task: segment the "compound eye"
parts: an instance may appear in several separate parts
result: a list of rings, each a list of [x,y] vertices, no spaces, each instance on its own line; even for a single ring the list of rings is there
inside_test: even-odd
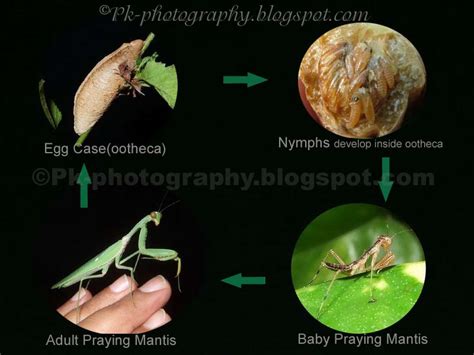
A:
[[[153,212],[150,213],[151,218],[156,219],[157,215],[157,213],[153,211]]]

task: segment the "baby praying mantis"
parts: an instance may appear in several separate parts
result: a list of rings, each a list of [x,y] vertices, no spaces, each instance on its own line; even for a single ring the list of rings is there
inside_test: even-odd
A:
[[[334,271],[334,275],[325,293],[320,305],[316,318],[319,318],[324,305],[328,297],[334,282],[339,274],[343,273],[351,276],[371,270],[370,271],[370,294],[369,303],[377,302],[373,295],[373,277],[374,271],[378,273],[385,268],[393,264],[395,260],[395,254],[390,250],[392,245],[392,240],[396,235],[410,230],[404,230],[392,236],[382,234],[378,236],[376,240],[371,247],[364,252],[359,258],[347,264],[343,260],[332,248],[326,255],[320,264],[315,274],[309,283],[305,287],[309,286],[315,281],[323,267],[331,271]],[[329,256],[334,257],[337,261],[337,263],[326,262]],[[377,258],[381,251],[386,254],[377,262]],[[366,265],[370,258],[370,265],[366,267]]]
[[[179,278],[181,270],[181,261],[176,251],[168,249],[150,249],[146,248],[147,229],[147,224],[152,222],[155,226],[159,226],[164,209],[160,212],[154,211],[140,220],[128,233],[119,240],[108,247],[99,254],[78,268],[70,274],[52,286],[52,289],[69,287],[79,282],[79,293],[81,289],[83,281],[90,281],[91,279],[103,277],[107,272],[110,266],[113,262],[117,269],[129,270],[132,280],[134,280],[134,273],[140,256],[143,255],[155,260],[162,261],[174,260],[178,264],[177,269],[178,287],[180,291]],[[128,244],[137,231],[139,231],[138,250],[126,257],[122,257]],[[122,264],[134,257],[138,257],[133,268]],[[171,206],[169,204],[165,209]],[[77,307],[79,309],[79,300]]]

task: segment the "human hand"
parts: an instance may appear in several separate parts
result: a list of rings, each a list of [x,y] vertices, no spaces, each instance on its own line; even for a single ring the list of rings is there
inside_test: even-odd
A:
[[[136,282],[126,275],[123,275],[113,283],[95,295],[91,294],[88,290],[82,288],[70,299],[57,309],[62,316],[81,327],[97,333],[127,334],[148,332],[165,324],[172,320],[163,308],[171,297],[171,286],[164,277],[160,275],[152,278],[138,289]]]

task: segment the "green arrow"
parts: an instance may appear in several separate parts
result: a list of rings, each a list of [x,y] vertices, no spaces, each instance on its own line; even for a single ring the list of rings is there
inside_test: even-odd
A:
[[[240,273],[229,277],[222,280],[221,281],[236,287],[241,288],[243,284],[252,285],[262,285],[266,284],[266,278],[264,277],[245,277]]]
[[[382,160],[382,178],[378,183],[383,195],[385,201],[387,201],[389,195],[392,187],[393,185],[393,181],[390,181],[390,158],[388,157],[383,157]]]
[[[91,180],[85,164],[86,163],[84,163],[78,178],[77,182],[80,186],[80,208],[88,208],[88,185],[91,184]]]
[[[246,84],[248,88],[249,87],[262,83],[268,80],[268,79],[259,76],[248,72],[246,76],[223,76],[223,83],[226,84]]]

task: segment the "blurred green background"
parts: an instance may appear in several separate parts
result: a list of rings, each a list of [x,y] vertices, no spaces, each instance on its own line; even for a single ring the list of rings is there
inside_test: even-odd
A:
[[[374,243],[378,235],[383,234],[394,236],[391,250],[393,251],[396,257],[394,264],[399,264],[424,260],[424,254],[420,243],[414,231],[384,208],[378,206],[366,204],[349,204],[339,206],[325,212],[312,221],[302,233],[297,242],[293,253],[291,269],[293,284],[296,290],[307,285],[314,275],[321,262],[331,248],[343,259],[345,263],[349,263],[357,258]],[[323,268],[315,284],[330,280],[335,273]],[[330,257],[327,261],[337,262]],[[379,259],[383,256],[382,252]]]

